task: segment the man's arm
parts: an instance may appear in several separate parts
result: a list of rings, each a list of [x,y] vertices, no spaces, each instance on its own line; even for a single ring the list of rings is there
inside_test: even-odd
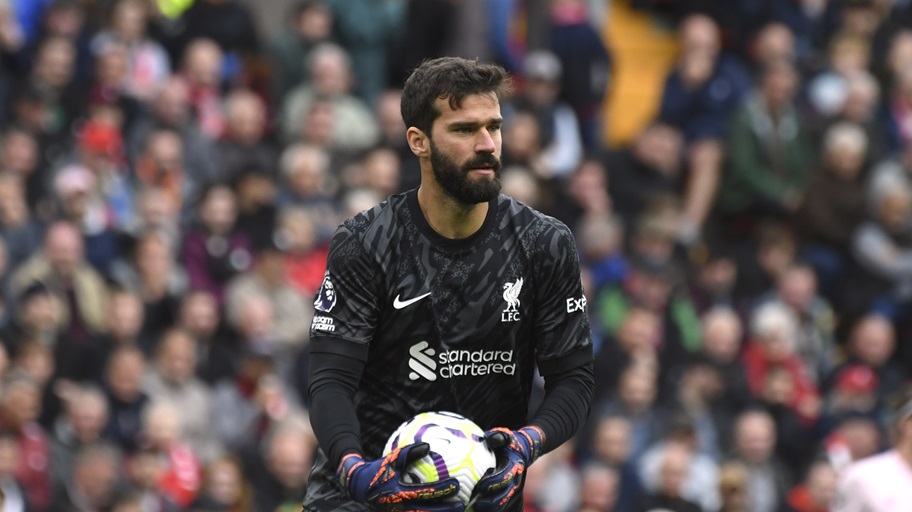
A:
[[[361,453],[360,427],[354,404],[354,398],[365,365],[366,347],[341,340],[320,337],[311,340],[310,355],[310,382],[308,390],[310,397],[311,409],[320,413],[310,415],[314,432],[332,467],[338,467],[344,455],[351,453]]]
[[[584,350],[570,355],[563,363],[571,365],[581,361],[581,365],[553,373],[542,372],[545,379],[546,394],[540,407],[529,424],[539,427],[544,434],[543,453],[553,450],[574,436],[588,416],[595,385],[591,349]]]

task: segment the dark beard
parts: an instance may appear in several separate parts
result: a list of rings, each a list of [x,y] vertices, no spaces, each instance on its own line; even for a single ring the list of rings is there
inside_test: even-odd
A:
[[[460,203],[470,205],[487,202],[497,197],[501,189],[500,175],[501,161],[491,153],[479,153],[472,159],[461,166],[445,155],[431,142],[431,155],[430,159],[434,175],[437,181],[447,194]],[[468,176],[471,170],[490,166],[494,171],[494,179],[485,179],[473,180]]]

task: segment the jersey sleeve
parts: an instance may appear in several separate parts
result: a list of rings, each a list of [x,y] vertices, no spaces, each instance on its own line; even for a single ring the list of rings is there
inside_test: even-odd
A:
[[[535,288],[535,305],[536,317],[534,331],[537,362],[543,375],[562,372],[583,365],[592,360],[592,341],[587,312],[587,302],[583,293],[577,249],[572,233],[564,224],[552,219],[554,226],[541,233],[538,239],[535,269],[540,281]]]
[[[864,488],[857,471],[850,467],[841,478],[837,490],[837,494],[834,500],[833,507],[833,512],[864,512],[868,509],[865,505]]]
[[[335,338],[347,340],[366,348],[373,336],[377,321],[379,310],[377,298],[378,282],[378,273],[375,265],[357,233],[347,222],[338,228],[331,241],[324,278],[314,300],[314,316],[310,331],[311,339],[324,338]]]

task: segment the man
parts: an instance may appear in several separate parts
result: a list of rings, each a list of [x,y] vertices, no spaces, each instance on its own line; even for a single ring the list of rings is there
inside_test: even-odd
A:
[[[401,109],[410,149],[420,159],[421,186],[347,220],[333,237],[324,281],[315,300],[316,313],[311,330],[311,417],[320,448],[304,503],[304,511],[388,509],[391,502],[405,510],[464,511],[464,505],[447,500],[459,491],[454,479],[414,487],[400,481],[398,472],[409,462],[427,454],[426,444],[409,445],[380,460],[381,449],[396,426],[420,411],[448,410],[463,414],[487,430],[486,440],[498,456],[497,469],[474,487],[476,512],[521,510],[524,469],[540,455],[556,447],[574,435],[588,413],[594,384],[591,340],[574,240],[564,225],[500,194],[501,119],[500,102],[509,87],[503,68],[458,58],[429,60],[416,69],[404,86]],[[535,363],[546,380],[547,394],[535,415],[527,416]]]
[[[842,474],[838,493],[834,505],[834,512],[883,512],[901,510],[912,510],[912,387],[906,386],[896,398],[893,411],[893,448],[887,452],[851,463]]]

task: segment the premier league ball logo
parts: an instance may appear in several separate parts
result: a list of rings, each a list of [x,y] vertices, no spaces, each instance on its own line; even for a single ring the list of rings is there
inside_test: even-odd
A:
[[[317,293],[316,299],[314,302],[314,308],[319,311],[325,312],[329,313],[336,303],[336,295],[328,270]]]

